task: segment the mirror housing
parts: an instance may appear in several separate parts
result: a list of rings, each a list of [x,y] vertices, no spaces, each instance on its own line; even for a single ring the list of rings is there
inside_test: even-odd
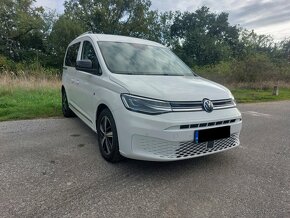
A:
[[[97,62],[97,68],[93,68],[93,64],[91,60],[87,59],[83,60],[77,60],[76,63],[76,70],[87,72],[92,74],[101,75],[101,71],[100,66]]]
[[[92,69],[92,61],[88,59],[84,60],[77,60],[76,63],[76,68],[77,70]]]

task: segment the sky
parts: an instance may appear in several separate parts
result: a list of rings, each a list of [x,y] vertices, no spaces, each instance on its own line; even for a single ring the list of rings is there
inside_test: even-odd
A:
[[[152,4],[151,8],[154,10],[165,11],[173,10],[188,11],[193,12],[202,6],[206,6],[210,8],[210,10],[217,13],[224,12],[229,13],[229,22],[233,25],[239,25],[250,30],[253,29],[259,34],[270,34],[276,40],[283,40],[285,37],[290,38],[290,0],[239,0],[241,1],[233,0],[151,0]],[[42,6],[46,9],[54,9],[59,13],[63,13],[64,8],[63,6],[64,0],[36,0],[36,6]]]

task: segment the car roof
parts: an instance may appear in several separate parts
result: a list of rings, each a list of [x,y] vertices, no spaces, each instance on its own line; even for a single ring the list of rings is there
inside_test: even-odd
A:
[[[148,45],[162,47],[166,47],[156,42],[148,40],[132,37],[118,35],[100,34],[85,33],[76,38],[76,39],[80,39],[85,36],[89,36],[92,40],[97,41],[104,41],[121,42],[134,43]]]

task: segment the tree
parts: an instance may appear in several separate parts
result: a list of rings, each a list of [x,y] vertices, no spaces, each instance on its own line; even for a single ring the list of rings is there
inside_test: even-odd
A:
[[[1,0],[0,3],[0,52],[6,56],[12,59],[17,61],[25,59],[30,59],[32,54],[36,54],[37,50],[43,50],[42,37],[42,28],[44,23],[41,17],[43,11],[43,7],[32,7],[34,0]]]
[[[9,66],[13,66],[15,62],[36,63],[40,65],[51,67],[61,67],[66,48],[71,41],[83,32],[90,31],[97,33],[113,34],[137,37],[159,42],[169,47],[184,61],[190,66],[214,65],[222,61],[241,60],[245,61],[252,58],[266,56],[276,65],[286,66],[290,56],[290,46],[289,39],[278,43],[269,36],[265,35],[259,35],[253,31],[249,31],[229,24],[227,13],[213,13],[206,7],[202,7],[193,12],[182,12],[176,11],[160,12],[150,9],[151,0],[65,0],[65,14],[59,15],[54,11],[46,11],[41,7],[34,7],[35,0],[0,0],[0,61],[7,62]]]
[[[207,7],[203,7],[192,13],[188,12],[181,13],[177,13],[172,26],[171,27],[171,33],[175,42],[174,49],[187,64],[191,65],[195,64],[199,65],[214,64],[222,60],[227,60],[235,56],[236,49],[238,49],[239,37],[239,31],[237,27],[229,25],[227,12],[219,14],[211,13]]]
[[[164,45],[171,47],[174,43],[171,32],[171,26],[173,25],[174,19],[174,18],[178,12],[174,12],[170,11],[168,12],[164,12],[159,14],[158,19],[158,23],[156,26],[157,30],[156,30],[159,34],[159,39],[158,41]]]
[[[281,44],[282,49],[280,50],[282,50],[283,58],[288,61],[289,64],[290,62],[290,39],[286,39],[282,41]]]
[[[92,31],[96,33],[115,34],[139,37],[144,38],[150,39],[154,39],[158,38],[154,35],[155,26],[158,18],[158,13],[150,10],[151,2],[148,0],[69,0],[65,2],[65,15],[84,24],[86,30]]]
[[[254,53],[259,52],[263,52],[270,53],[274,50],[275,46],[275,43],[272,37],[268,35],[260,35],[254,32],[254,30],[248,31],[250,30],[244,29],[240,32],[240,39],[244,47],[244,51],[246,54],[247,55],[251,55]]]
[[[48,50],[50,54],[49,63],[47,64],[56,67],[60,67],[62,64],[66,49],[69,43],[78,36],[85,31],[85,30],[82,24],[77,20],[73,20],[69,17],[64,14],[60,16],[54,24],[48,39]]]

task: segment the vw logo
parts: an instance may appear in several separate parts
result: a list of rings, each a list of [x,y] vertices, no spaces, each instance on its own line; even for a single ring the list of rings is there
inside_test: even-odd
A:
[[[211,101],[208,99],[203,99],[202,106],[203,104],[203,109],[207,112],[209,113],[213,111],[213,105],[212,101]]]

